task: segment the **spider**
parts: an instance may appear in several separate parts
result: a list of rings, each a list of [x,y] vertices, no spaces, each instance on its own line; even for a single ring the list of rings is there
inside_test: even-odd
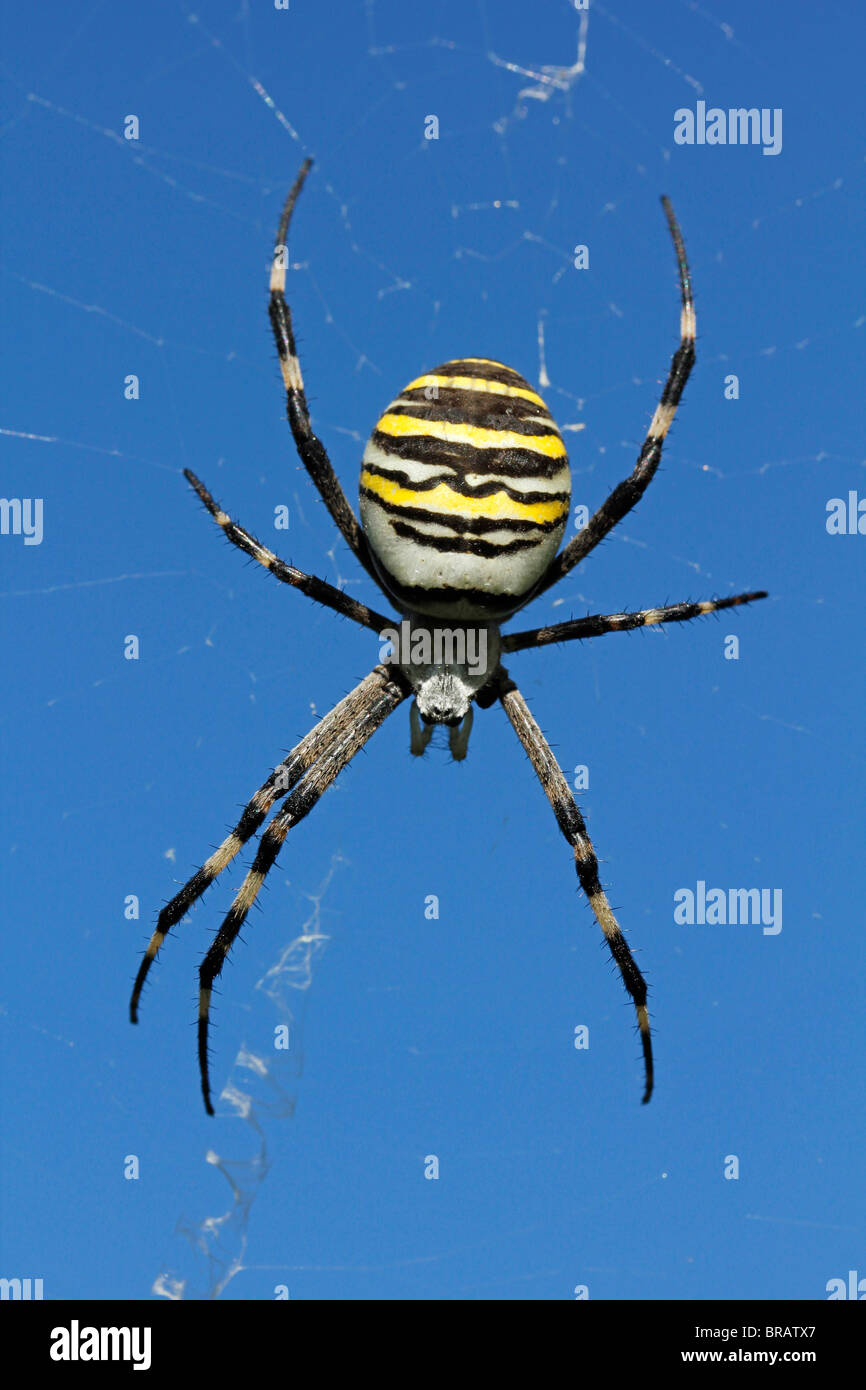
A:
[[[270,279],[269,313],[286,392],[288,419],[300,458],[338,528],[362,567],[401,615],[400,626],[326,582],[285,563],[229,517],[191,470],[184,475],[228,540],[284,582],[390,641],[390,653],[295,746],[259,787],[228,836],[162,910],[138,971],[130,1003],[130,1020],[136,1024],[142,987],[166,936],[264,823],[277,801],[288,798],[262,834],[252,865],[200,967],[198,1051],[204,1108],[212,1116],[208,1034],[212,988],[283,842],[388,716],[410,695],[410,750],[423,755],[436,725],[446,725],[453,758],[465,758],[474,704],[485,710],[499,700],[531,763],[574,856],[578,878],[635,1007],[645,1072],[643,1104],[652,1096],[654,1077],[647,988],[600,882],[597,858],[580,810],[548,743],[500,658],[506,653],[668,622],[679,622],[767,597],[766,591],[616,614],[591,616],[502,635],[499,624],[556,584],[593,550],[638,502],[653,477],[695,357],[696,318],[683,239],[669,199],[661,198],[677,260],[681,301],[681,338],[636,464],[573,539],[559,552],[570,509],[570,474],[565,444],[542,399],[515,370],[483,356],[452,360],[412,380],[380,417],[365,449],[361,467],[359,524],[311,422],[285,293],[286,241],[294,208],[313,161],[306,159],[287,197],[279,223]]]

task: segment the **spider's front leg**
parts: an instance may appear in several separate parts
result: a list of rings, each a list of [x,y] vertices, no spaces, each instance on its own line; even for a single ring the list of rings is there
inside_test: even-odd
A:
[[[290,309],[285,297],[286,272],[288,252],[286,245],[294,207],[313,162],[312,158],[306,158],[285,201],[278,228],[270,280],[269,315],[279,358],[286,395],[287,415],[300,458],[344,538],[361,564],[375,580],[375,573],[366,538],[339,482],[324,446],[312,428],[294,336]]]
[[[664,196],[662,202],[677,260],[681,298],[680,343],[672,358],[666,382],[632,473],[618,485],[577,536],[554,558],[534,592],[535,598],[555,584],[594,549],[620,520],[638,503],[657,470],[664,443],[695,360],[696,319],[690,273],[681,232],[670,201]]]

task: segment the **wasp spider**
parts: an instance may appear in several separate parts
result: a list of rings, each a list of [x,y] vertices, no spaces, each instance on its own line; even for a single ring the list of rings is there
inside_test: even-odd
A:
[[[391,655],[334,707],[265,779],[226,838],[161,912],[135,981],[129,1010],[134,1023],[148,970],[168,934],[262,825],[277,802],[288,797],[263,833],[250,868],[200,968],[198,1048],[205,1111],[213,1115],[208,1066],[208,1028],[211,988],[285,839],[392,711],[410,696],[411,753],[422,755],[436,725],[447,725],[452,756],[465,757],[474,703],[484,710],[499,700],[542,785],[575,860],[577,875],[635,1007],[645,1069],[644,1104],[653,1090],[653,1063],[646,986],[601,885],[595,851],[569,786],[527,704],[500,660],[505,653],[667,622],[682,621],[763,598],[764,591],[635,612],[590,616],[531,630],[501,634],[499,625],[568,574],[638,502],[656,472],[665,438],[695,359],[696,323],[689,272],[681,234],[668,199],[661,199],[677,257],[681,298],[681,339],[637,462],[576,536],[557,554],[570,512],[570,477],[566,446],[544,402],[520,374],[499,362],[478,356],[452,360],[411,381],[380,417],[362,456],[359,524],[311,423],[285,294],[286,239],[295,204],[313,161],[306,160],[289,194],[280,220],[270,282],[270,316],[286,391],[288,421],[301,459],[356,559],[402,616],[399,625],[336,588],[285,563],[231,519],[189,469],[184,474],[227,539],[286,583],[378,634],[390,633]]]

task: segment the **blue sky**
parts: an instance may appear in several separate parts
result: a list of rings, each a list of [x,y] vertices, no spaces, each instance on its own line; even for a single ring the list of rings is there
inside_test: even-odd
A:
[[[200,7],[43,6],[7,18],[3,66],[4,497],[44,500],[41,544],[3,535],[4,857],[2,1271],[44,1279],[45,1297],[149,1297],[156,1281],[186,1297],[373,1299],[601,1299],[813,1298],[866,1261],[863,1227],[863,663],[860,627],[866,535],[827,535],[829,499],[866,496],[862,440],[862,16],[850,5],[593,6],[582,72],[576,68],[580,14],[565,0],[407,7],[393,0],[289,8],[205,1]],[[442,742],[411,760],[407,709],[398,711],[289,841],[224,975],[215,1013],[213,1077],[252,1096],[245,1119],[223,1100],[209,1121],[199,1099],[194,1030],[197,966],[241,879],[236,865],[167,943],[134,1030],[125,1016],[132,977],[160,906],[198,865],[276,760],[376,662],[376,639],[279,585],[224,544],[180,475],[191,466],[236,518],[295,563],[383,606],[335,533],[293,451],[266,313],[267,266],[281,198],[306,153],[317,157],[292,230],[288,286],[315,424],[351,497],[364,441],[382,408],[410,378],[452,356],[493,355],[539,383],[570,444],[576,501],[595,507],[632,466],[678,335],[676,269],[657,198],[672,196],[691,256],[698,312],[698,363],[656,479],[641,505],[581,568],[517,619],[517,626],[767,587],[770,600],[720,619],[515,655],[508,664],[567,772],[590,769],[581,801],[615,908],[651,985],[658,1091],[645,1108],[632,1012],[577,885],[571,855],[501,710],[478,715],[466,763],[453,765]],[[782,149],[674,144],[675,112],[698,103],[783,111]],[[676,924],[674,893],[698,886],[781,890],[783,926]],[[307,988],[299,946],[279,1004],[258,987],[303,932],[318,932]],[[293,1016],[291,1052],[272,1049],[287,1007]],[[265,1079],[235,1064],[241,1047],[267,1064]],[[574,246],[589,247],[589,269],[573,268]]]

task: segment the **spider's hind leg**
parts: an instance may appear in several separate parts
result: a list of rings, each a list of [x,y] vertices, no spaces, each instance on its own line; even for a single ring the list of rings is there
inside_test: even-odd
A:
[[[262,835],[254,861],[200,967],[198,1042],[202,1094],[207,1114],[214,1114],[210,1091],[208,1043],[210,1004],[213,986],[269,871],[273,867],[288,832],[306,816],[347,764],[410,691],[397,669],[378,666],[362,685],[364,698],[351,719],[342,726],[328,748],[300,779],[283,807],[273,818]]]
[[[645,1084],[642,1102],[646,1105],[654,1090],[654,1072],[646,983],[635,962],[625,937],[614,915],[600,882],[597,857],[582,816],[550,747],[517,688],[503,670],[500,691],[500,698],[507,715],[525,750],[548,798],[564,837],[572,847],[579,881],[605,937],[609,949],[635,1007],[644,1060]]]
[[[345,730],[353,725],[380,691],[387,670],[378,666],[352,691],[321,719],[274,770],[251,798],[234,828],[190,879],[160,911],[156,925],[139,967],[130,1002],[130,1021],[137,1024],[140,999],[150,969],[167,936],[263,824],[275,803],[284,797],[316,762],[326,755]]]

